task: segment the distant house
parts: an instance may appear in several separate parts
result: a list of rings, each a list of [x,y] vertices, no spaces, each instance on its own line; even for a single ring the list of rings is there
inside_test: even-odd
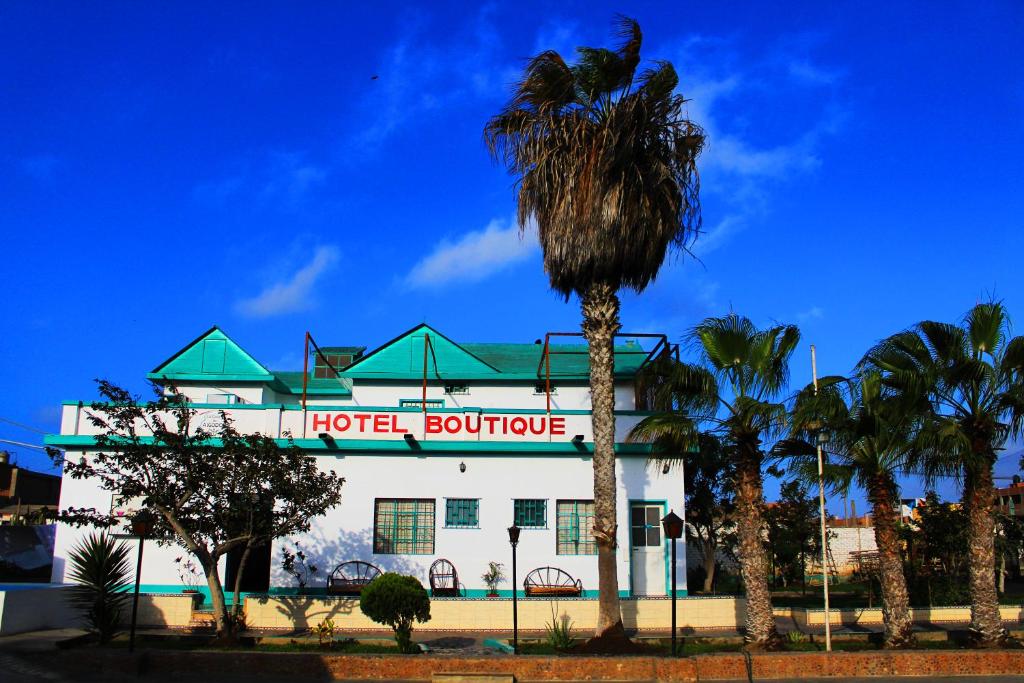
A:
[[[9,524],[17,522],[42,523],[53,518],[59,502],[61,487],[61,477],[33,471],[11,464],[9,453],[0,450],[0,524]]]
[[[997,506],[1001,513],[1016,517],[1024,517],[1024,485],[1019,476],[1015,476],[1013,482],[1010,486],[996,489]]]

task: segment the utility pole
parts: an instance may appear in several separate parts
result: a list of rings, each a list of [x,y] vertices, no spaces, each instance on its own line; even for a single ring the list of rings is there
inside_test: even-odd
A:
[[[824,611],[826,651],[830,653],[832,649],[831,640],[829,597],[829,576],[827,559],[828,553],[828,542],[825,510],[822,441],[823,434],[820,430],[816,436],[817,462],[818,470],[819,507],[822,547],[822,559],[824,602]],[[818,393],[818,383],[816,367],[816,351],[815,346],[811,345],[812,376],[815,397]]]

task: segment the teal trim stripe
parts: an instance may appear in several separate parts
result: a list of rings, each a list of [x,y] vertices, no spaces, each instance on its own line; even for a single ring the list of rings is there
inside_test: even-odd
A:
[[[423,408],[416,407],[372,406],[346,404],[340,405],[318,405],[310,404],[306,408],[307,412],[373,412],[396,413],[421,413]],[[428,413],[510,414],[521,415],[543,415],[548,413],[546,409],[517,408],[491,408],[469,407],[433,408],[428,406]],[[302,406],[298,404],[269,403],[265,404],[241,403],[232,404],[188,403],[191,408],[202,409],[284,410],[293,411],[302,411]],[[589,410],[553,409],[549,412],[553,415],[591,415]],[[618,416],[648,416],[656,414],[650,411],[620,410],[614,413]],[[95,404],[91,402],[62,401],[61,405],[75,406],[81,404],[87,407]],[[99,402],[94,405],[106,405],[106,403]]]
[[[314,439],[294,439],[292,443],[301,448],[317,455],[329,455],[333,454],[356,455],[383,453],[420,457],[429,454],[459,454],[468,453],[587,457],[593,456],[593,443],[575,445],[570,442],[546,442],[416,441],[410,446],[406,441],[362,440],[335,440],[331,446],[318,438]],[[49,446],[69,449],[96,450],[96,437],[89,435],[51,435],[44,436],[44,443]],[[637,456],[648,457],[652,451],[651,444],[617,443],[615,452],[621,457]],[[288,439],[276,439],[277,444],[283,447],[289,445]],[[140,437],[140,441],[145,444],[153,443],[152,437]],[[210,445],[216,447],[221,444],[219,439],[210,439]]]

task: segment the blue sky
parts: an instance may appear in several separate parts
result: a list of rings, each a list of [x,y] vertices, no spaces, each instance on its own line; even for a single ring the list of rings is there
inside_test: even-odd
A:
[[[701,260],[674,258],[647,292],[623,297],[624,330],[666,332],[676,339],[702,317],[734,310],[764,324],[793,321],[805,335],[792,370],[794,388],[810,380],[808,343],[817,345],[820,373],[846,373],[872,342],[922,319],[953,320],[990,294],[1005,300],[1024,333],[1024,289],[1020,275],[1024,98],[1024,5],[1012,2],[878,3],[630,3],[629,7],[595,1],[551,3],[252,3],[183,4],[7,2],[0,6],[0,213],[6,295],[0,317],[0,417],[54,432],[59,401],[94,397],[93,378],[102,376],[142,391],[144,374],[212,324],[218,324],[267,366],[297,370],[306,328],[323,344],[377,344],[423,320],[461,341],[532,341],[548,330],[576,329],[579,309],[549,291],[535,243],[517,238],[511,179],[489,159],[480,137],[483,124],[503,103],[524,59],[542,49],[609,44],[613,14],[626,10],[641,22],[645,56],[675,63],[691,117],[708,129],[709,145],[701,161],[705,230],[694,250]],[[39,434],[0,421],[0,438],[39,442]],[[27,449],[14,449],[23,465],[43,467],[46,459]],[[1012,456],[998,464],[1001,475],[1017,470]]]

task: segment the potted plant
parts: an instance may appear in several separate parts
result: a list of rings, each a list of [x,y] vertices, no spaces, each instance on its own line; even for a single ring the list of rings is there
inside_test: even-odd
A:
[[[194,606],[202,603],[203,597],[198,589],[202,578],[200,570],[192,558],[185,559],[182,555],[174,559],[181,583],[187,587],[182,590],[183,593],[192,595]]]
[[[487,597],[498,597],[497,587],[499,583],[503,582],[506,578],[503,572],[503,564],[491,560],[488,565],[488,570],[483,574],[481,578],[488,588]]]

